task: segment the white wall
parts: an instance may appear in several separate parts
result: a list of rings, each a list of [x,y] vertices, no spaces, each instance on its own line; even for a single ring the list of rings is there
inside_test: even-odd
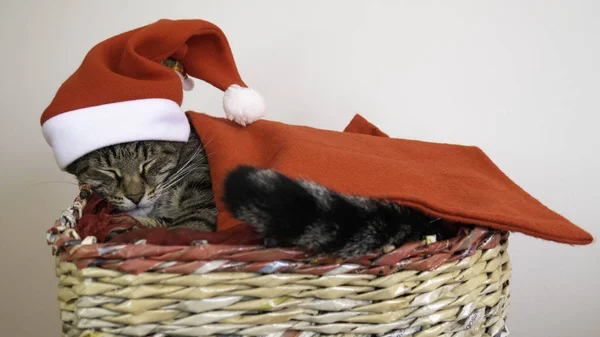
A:
[[[357,111],[393,136],[481,146],[509,176],[543,202],[599,237],[598,208],[600,203],[599,114],[600,42],[600,1],[254,1],[125,1],[3,1],[0,7],[2,80],[0,126],[0,223],[3,234],[0,245],[0,324],[3,336],[59,336],[59,329],[53,261],[43,235],[63,208],[69,205],[75,193],[75,186],[53,181],[73,181],[57,169],[50,152],[41,135],[38,119],[60,84],[79,64],[85,53],[100,40],[161,18],[203,18],[214,22],[227,32],[244,79],[268,98],[270,119],[340,130]],[[599,336],[599,245],[574,248],[514,234],[510,250],[513,261],[513,303],[508,325],[514,336]],[[186,98],[185,107],[221,116],[220,92],[207,85],[199,85]]]

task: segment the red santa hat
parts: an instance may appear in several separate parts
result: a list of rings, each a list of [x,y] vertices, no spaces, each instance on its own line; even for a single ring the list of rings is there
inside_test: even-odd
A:
[[[64,82],[41,117],[43,135],[52,148],[59,167],[63,170],[71,163],[85,154],[106,146],[127,142],[145,140],[187,141],[190,131],[188,121],[182,108],[183,90],[191,90],[193,83],[187,76],[200,79],[224,91],[223,105],[227,118],[245,126],[262,117],[265,110],[264,100],[257,92],[247,87],[240,77],[227,39],[223,32],[214,24],[201,20],[161,20],[154,23],[110,38],[98,44],[89,51],[79,68]]]

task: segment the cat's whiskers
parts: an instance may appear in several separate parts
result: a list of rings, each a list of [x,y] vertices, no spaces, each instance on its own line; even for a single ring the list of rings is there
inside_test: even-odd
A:
[[[177,179],[186,173],[189,169],[193,169],[193,166],[188,164],[187,166],[183,166],[182,168],[172,175],[168,177],[169,178],[165,180],[164,184],[168,184],[172,181],[176,180]]]
[[[165,182],[157,186],[156,189],[157,191],[153,199],[157,199],[170,191],[180,182],[193,171],[193,170],[197,168],[191,165],[192,161],[199,155],[203,155],[206,160],[209,155],[216,153],[218,151],[214,151],[209,154],[203,151],[204,147],[197,149],[181,168],[176,172],[169,177]],[[207,142],[208,145],[214,137]]]
[[[183,171],[188,168],[196,157],[202,152],[202,148],[197,148],[194,152],[186,162],[174,173],[164,182],[167,183],[177,178],[178,178],[182,171]]]
[[[190,167],[185,170],[175,179],[170,180],[166,183],[161,186],[163,188],[168,188],[173,186],[180,182],[180,181],[186,177],[193,171],[197,168],[194,167]]]
[[[42,181],[44,182],[40,182],[31,184],[31,186],[35,186],[45,184],[61,183],[64,184],[79,185],[75,182],[67,181]]]
[[[156,192],[153,199],[157,199],[161,196],[168,192],[197,168],[193,166],[189,166],[177,171],[175,178],[171,178],[156,187]]]
[[[162,185],[168,185],[172,182],[178,179],[182,176],[187,174],[188,173],[190,169],[194,169],[194,166],[190,164],[192,164],[192,160],[196,158],[200,152],[200,150],[196,150],[189,160],[177,171],[168,178]]]
[[[207,160],[209,156],[219,152],[220,151],[217,150],[213,151],[209,153],[204,153],[204,156]]]
[[[160,185],[160,195],[161,195],[176,185],[189,175],[194,169],[195,168],[191,167],[190,168],[183,172],[177,179],[170,181],[166,184]]]
[[[211,143],[215,138],[214,135],[213,137],[209,139],[206,143],[202,143],[201,146],[202,149],[205,149],[207,145]]]

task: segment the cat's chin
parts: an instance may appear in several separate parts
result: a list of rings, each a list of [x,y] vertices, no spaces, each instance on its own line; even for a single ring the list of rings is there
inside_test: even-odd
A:
[[[126,213],[131,216],[142,217],[146,217],[149,215],[153,208],[152,206],[147,206],[149,207],[139,207],[131,210]]]

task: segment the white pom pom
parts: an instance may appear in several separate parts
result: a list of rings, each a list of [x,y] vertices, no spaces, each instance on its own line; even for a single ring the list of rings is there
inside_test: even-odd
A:
[[[182,83],[182,87],[184,91],[191,91],[194,87],[194,80],[189,77],[185,77],[180,73],[176,71],[176,73],[180,79]]]
[[[225,92],[223,100],[223,106],[227,118],[243,126],[250,124],[260,119],[265,114],[266,106],[264,100],[259,93],[249,88],[245,88],[238,85],[231,85]]]
[[[184,91],[191,91],[194,87],[194,81],[189,77],[188,77],[184,79],[182,85]]]

